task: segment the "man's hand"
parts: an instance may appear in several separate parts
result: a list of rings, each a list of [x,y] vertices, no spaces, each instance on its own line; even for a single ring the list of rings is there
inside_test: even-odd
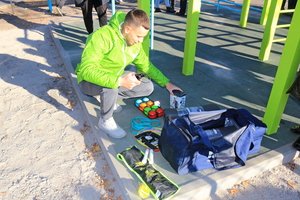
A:
[[[131,90],[134,87],[140,84],[142,82],[140,81],[139,81],[136,77],[134,72],[130,72],[124,76],[120,77],[119,80],[119,86],[121,86]]]
[[[166,89],[170,92],[168,93],[173,94],[172,90],[173,91],[174,90],[178,90],[182,91],[182,89],[176,86],[169,82],[169,83],[166,84]]]

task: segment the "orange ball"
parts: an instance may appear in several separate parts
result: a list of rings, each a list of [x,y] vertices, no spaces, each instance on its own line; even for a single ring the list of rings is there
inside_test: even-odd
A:
[[[143,109],[148,105],[144,102],[140,104],[139,107],[141,107]]]
[[[154,103],[153,101],[149,101],[145,104],[148,104],[146,105],[150,107],[155,104]]]

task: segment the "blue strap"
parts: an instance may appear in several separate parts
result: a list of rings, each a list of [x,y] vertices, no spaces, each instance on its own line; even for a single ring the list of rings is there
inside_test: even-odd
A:
[[[213,151],[215,152],[215,149],[211,142],[211,141],[208,136],[202,128],[201,126],[197,125],[194,124],[193,129],[194,127],[194,132],[198,134],[201,138],[203,143]]]
[[[161,123],[159,119],[150,119],[146,117],[145,117],[137,116],[139,117],[134,117],[131,122],[131,126],[133,134],[138,134],[136,133],[143,129],[152,129],[156,127],[160,127],[161,125]]]

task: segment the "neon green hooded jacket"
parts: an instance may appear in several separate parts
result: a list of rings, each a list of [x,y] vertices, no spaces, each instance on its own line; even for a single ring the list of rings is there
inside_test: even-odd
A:
[[[142,43],[135,44],[131,46],[127,46],[126,42],[121,32],[121,25],[125,18],[126,14],[122,12],[116,12],[114,16],[111,19],[108,25],[102,27],[90,35],[88,36],[85,47],[82,54],[81,61],[77,66],[76,71],[78,83],[84,80],[91,83],[104,87],[111,88],[118,88],[119,86],[118,79],[123,73],[126,66],[130,64],[134,64],[139,72],[146,74],[150,78],[163,87],[169,82],[169,79],[150,62],[142,47]]]

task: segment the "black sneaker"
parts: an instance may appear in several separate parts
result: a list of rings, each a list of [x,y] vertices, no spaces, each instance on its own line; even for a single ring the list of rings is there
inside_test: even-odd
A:
[[[185,13],[178,12],[174,13],[178,16],[185,16]]]
[[[300,125],[296,125],[294,126],[290,129],[292,132],[300,134]]]
[[[155,11],[153,12],[161,12],[161,9],[159,8],[155,8]]]
[[[173,8],[169,7],[166,7],[166,12],[169,13],[175,13],[176,12]]]

